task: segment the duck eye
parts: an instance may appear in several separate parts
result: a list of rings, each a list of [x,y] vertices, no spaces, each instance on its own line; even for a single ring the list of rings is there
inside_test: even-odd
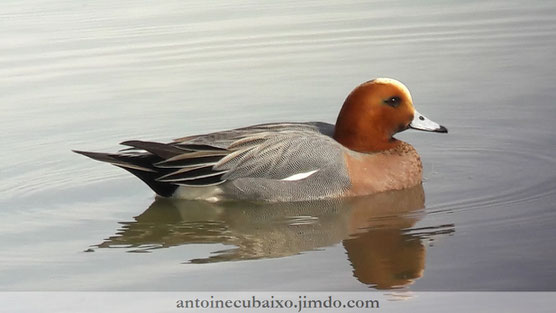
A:
[[[395,108],[396,107],[401,103],[401,101],[400,97],[395,96],[385,100],[384,99],[384,103],[390,106]]]

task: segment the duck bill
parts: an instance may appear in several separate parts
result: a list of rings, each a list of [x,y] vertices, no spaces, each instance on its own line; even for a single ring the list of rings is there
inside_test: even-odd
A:
[[[409,128],[425,131],[442,133],[446,133],[449,131],[445,127],[438,124],[438,123],[434,122],[415,110],[414,114],[414,118],[410,124],[409,123]]]

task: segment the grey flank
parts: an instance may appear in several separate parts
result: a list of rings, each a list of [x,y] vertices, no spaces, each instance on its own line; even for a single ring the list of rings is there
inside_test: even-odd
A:
[[[243,128],[181,138],[169,143],[148,142],[135,140],[121,143],[132,147],[113,154],[75,151],[97,160],[111,163],[127,170],[145,182],[159,195],[170,198],[179,187],[199,189],[218,186],[220,199],[232,199],[278,201],[294,201],[330,198],[339,195],[348,188],[350,184],[343,157],[344,148],[331,137],[334,126],[326,123],[313,122],[309,123],[280,123],[264,124]],[[305,178],[294,180],[283,180],[297,174],[309,172],[313,173]]]

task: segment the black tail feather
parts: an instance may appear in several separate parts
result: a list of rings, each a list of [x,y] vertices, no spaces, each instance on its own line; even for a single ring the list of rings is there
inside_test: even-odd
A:
[[[162,158],[167,159],[183,153],[184,153],[184,150],[175,147],[169,144],[154,142],[135,140],[131,140],[120,143],[124,145],[147,151]]]
[[[133,169],[121,167],[126,170],[140,179],[144,182],[157,194],[164,197],[171,197],[179,186],[174,184],[168,183],[160,182],[156,180],[160,175],[159,173],[145,172]]]
[[[169,170],[157,168],[153,164],[163,160],[160,156],[148,153],[134,155],[101,153],[94,152],[80,151],[72,150],[76,153],[81,154],[98,161],[110,163],[124,169],[140,179],[144,182],[157,194],[164,197],[171,197],[179,185],[157,181],[156,179],[164,175],[168,174]]]

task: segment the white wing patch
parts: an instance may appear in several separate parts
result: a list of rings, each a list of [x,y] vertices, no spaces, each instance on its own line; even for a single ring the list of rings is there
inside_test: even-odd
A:
[[[280,180],[284,181],[296,181],[301,180],[310,176],[319,171],[319,169],[318,169],[307,172],[299,173],[298,173],[282,179]]]

